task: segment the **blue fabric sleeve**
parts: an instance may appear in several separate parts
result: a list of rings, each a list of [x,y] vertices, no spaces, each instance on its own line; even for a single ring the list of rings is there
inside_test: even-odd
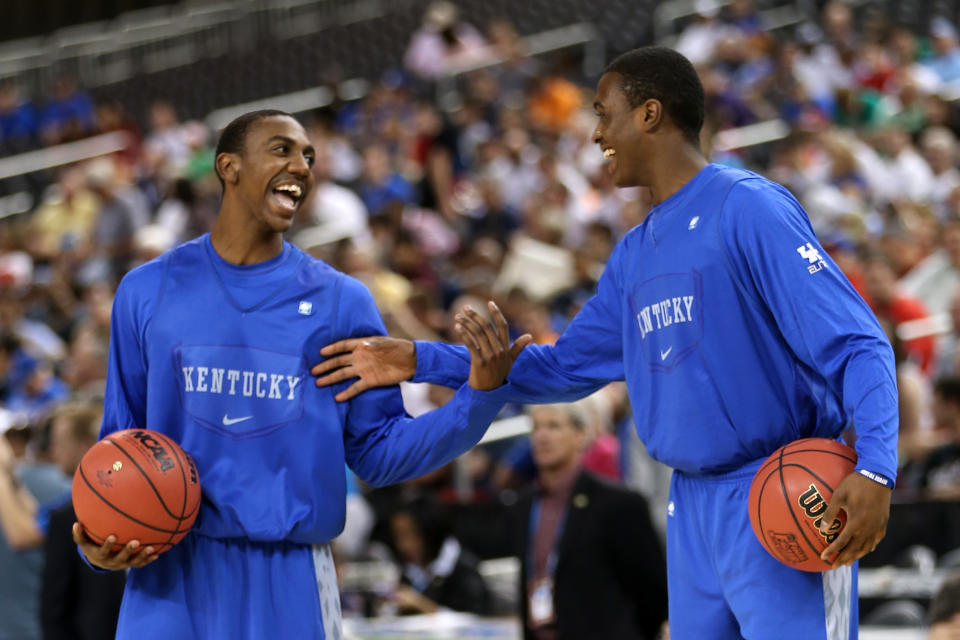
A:
[[[151,263],[129,273],[120,283],[114,299],[110,325],[111,333],[104,404],[104,411],[100,438],[116,431],[131,428],[146,428],[147,365],[144,346],[145,331],[154,305],[143,292],[149,292],[156,300],[161,287],[160,264]]]
[[[502,392],[506,402],[525,403],[543,403],[574,400],[587,396],[612,381],[624,379],[622,336],[621,288],[619,284],[619,264],[623,249],[622,241],[614,251],[599,282],[597,294],[590,299],[572,321],[555,345],[529,345],[518,357]],[[463,383],[469,372],[469,355],[466,347],[418,341],[416,345],[417,369],[413,382],[427,382],[452,387]]]
[[[845,413],[851,418],[857,434],[858,471],[863,469],[895,479],[897,467],[898,402],[892,349],[873,313],[820,245],[805,213],[797,201],[782,187],[758,179],[739,182],[731,190],[721,210],[721,240],[731,264],[745,288],[758,293],[796,357],[823,377],[831,391],[841,398]]]
[[[374,486],[393,484],[417,477],[443,466],[471,448],[479,441],[504,404],[502,387],[492,391],[478,391],[463,383],[446,405],[414,419],[405,412],[399,386],[371,389],[349,400],[344,437],[346,460],[351,469],[366,482]],[[352,278],[344,278],[338,308],[351,310],[346,314],[341,314],[341,321],[346,323],[345,337],[386,334],[385,327],[370,294],[364,286]]]

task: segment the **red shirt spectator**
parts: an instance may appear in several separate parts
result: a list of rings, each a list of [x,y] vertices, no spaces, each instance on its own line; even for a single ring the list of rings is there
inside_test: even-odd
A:
[[[886,318],[895,326],[907,321],[928,317],[929,313],[923,302],[897,289],[895,272],[885,256],[871,256],[866,262],[864,276],[864,286],[872,308],[879,318]],[[908,353],[921,367],[924,373],[928,375],[932,374],[935,350],[935,340],[931,335],[904,342],[904,347]]]

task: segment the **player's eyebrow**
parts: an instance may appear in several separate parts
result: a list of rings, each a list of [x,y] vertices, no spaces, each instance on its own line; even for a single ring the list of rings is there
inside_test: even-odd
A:
[[[295,142],[293,139],[286,136],[280,135],[275,135],[268,139],[267,144],[271,144],[275,142],[282,142],[293,145]]]
[[[267,140],[267,145],[273,144],[275,142],[282,142],[292,146],[294,146],[298,143],[293,139],[282,135],[275,135]],[[315,150],[313,145],[307,145],[304,149],[305,153],[315,154]]]

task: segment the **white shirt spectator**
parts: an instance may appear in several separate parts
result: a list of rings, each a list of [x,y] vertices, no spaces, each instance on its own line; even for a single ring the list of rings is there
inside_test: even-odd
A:
[[[422,78],[434,81],[460,65],[483,57],[492,55],[483,36],[470,24],[458,21],[456,6],[448,2],[435,2],[428,9],[425,15],[423,26],[414,33],[404,57],[405,67]]]
[[[922,300],[930,314],[948,312],[954,298],[960,290],[960,273],[952,264],[946,251],[942,249],[935,252],[920,262],[900,279],[900,284],[905,292]]]
[[[361,245],[368,246],[371,241],[368,223],[368,211],[359,196],[351,190],[328,180],[315,186],[313,198],[309,204],[309,219],[313,226],[304,229],[293,238],[293,242],[305,250],[310,247],[332,243],[342,239],[349,238]]]

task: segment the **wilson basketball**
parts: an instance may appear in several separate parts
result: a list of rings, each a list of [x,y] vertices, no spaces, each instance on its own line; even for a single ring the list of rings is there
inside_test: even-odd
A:
[[[159,553],[164,552],[183,538],[195,521],[201,501],[201,489],[197,469],[191,457],[175,442],[161,433],[143,429],[130,429],[107,435],[87,451],[75,473],[72,486],[72,500],[77,517],[88,537],[101,545],[109,535],[114,535],[118,541],[113,548],[116,552],[134,538],[141,543],[141,549],[151,545]]]
[[[837,441],[821,438],[808,438],[792,442],[775,451],[758,470],[753,480],[749,496],[749,515],[754,532],[761,543],[776,559],[789,566],[804,571],[817,572],[829,569],[830,564],[820,559],[820,554],[836,538],[846,521],[846,514],[841,510],[826,536],[820,533],[822,518],[836,487],[855,467],[857,457],[854,449]]]

